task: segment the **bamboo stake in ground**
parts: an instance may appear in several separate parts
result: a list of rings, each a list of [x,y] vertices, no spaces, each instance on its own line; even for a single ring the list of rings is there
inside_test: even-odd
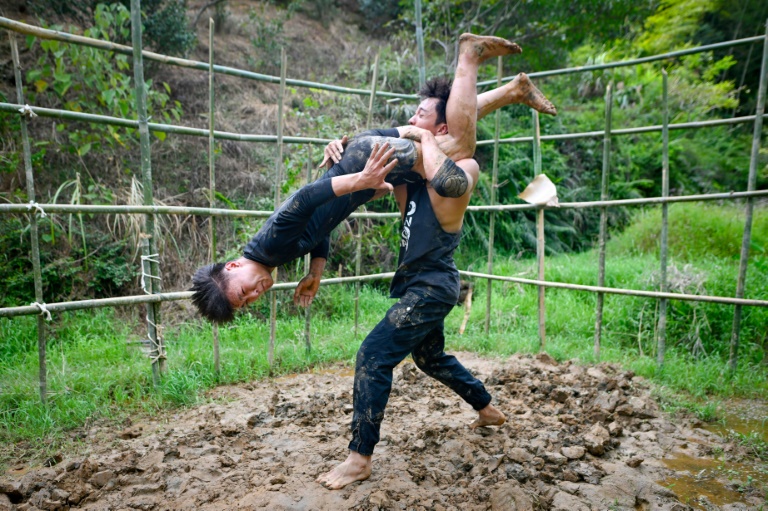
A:
[[[662,196],[666,198],[669,194],[669,138],[668,123],[669,119],[668,104],[668,78],[666,70],[662,70],[663,90],[663,119],[662,142],[663,147],[662,156]],[[660,249],[661,292],[668,292],[667,271],[668,241],[668,204],[664,203],[662,207],[662,219]],[[666,341],[667,300],[662,298],[659,305],[658,339],[657,346],[657,365],[662,366],[664,362]]]
[[[285,95],[285,81],[287,62],[284,46],[281,50],[281,78],[279,92],[278,106],[277,147],[276,170],[274,198],[274,207],[276,211],[280,205],[280,187],[282,176],[283,144],[282,142],[284,122],[283,121],[283,111]],[[268,358],[270,367],[273,366],[276,334],[277,299],[276,294],[273,290],[270,294],[270,336]],[[272,273],[273,282],[277,283],[277,267]]]
[[[40,399],[44,405],[47,401],[47,374],[45,325],[43,316],[45,304],[43,298],[39,243],[39,235],[37,221],[37,210],[32,209],[29,216],[33,271],[35,302],[41,309],[37,318],[38,359],[39,367],[38,375]],[[34,114],[28,114],[25,109],[21,114],[20,122],[27,193],[27,197],[31,204],[35,204],[36,197],[34,183],[34,175],[31,160],[31,152],[27,125],[28,121]],[[12,54],[17,100],[20,104],[24,103],[24,99],[19,56],[17,45],[14,34],[9,34]]]
[[[311,353],[311,338],[310,334],[311,330],[311,308],[312,304],[310,301],[305,310],[305,345],[307,354]],[[312,182],[312,169],[313,165],[312,160],[312,146],[308,144],[307,169],[307,183]],[[311,257],[308,252],[304,257],[304,264],[305,272],[308,273],[310,267]]]
[[[214,136],[215,118],[214,65],[214,38],[215,24],[213,19],[209,18],[209,71],[208,75],[209,81],[209,142],[208,146],[209,170],[209,207],[215,208],[215,140]],[[213,341],[214,370],[217,375],[220,373],[220,353],[218,324],[214,323],[212,327]],[[216,240],[215,217],[211,216],[209,219],[209,261],[216,261]]]
[[[537,212],[537,260],[538,276],[539,280],[544,280],[544,257],[545,253],[544,238],[544,211],[541,206]],[[539,117],[537,110],[532,110],[533,130],[533,147],[534,179],[542,173]],[[545,317],[545,286],[539,286],[538,291],[538,319],[539,341],[539,349],[544,351],[546,344]]]
[[[356,251],[355,252],[355,276],[360,276],[362,269],[362,247],[363,225],[362,219],[357,219]],[[367,118],[366,129],[370,129],[372,119],[374,102],[377,85],[377,81],[379,61],[379,53],[377,53],[375,59],[371,87],[371,93]],[[360,308],[359,304],[360,300],[361,282],[355,282],[354,309],[354,337],[358,340],[359,332],[359,312]],[[363,211],[367,210],[364,205]]]
[[[142,34],[140,0],[131,0],[131,18],[133,53],[134,81],[140,143],[143,196],[144,206],[154,206],[149,132],[146,96],[146,85],[144,79],[142,52]],[[151,273],[147,288],[152,294],[161,292],[161,286],[159,274],[159,254],[157,248],[155,218],[153,214],[146,214],[143,231],[147,239],[145,249],[144,258],[148,260]],[[160,322],[160,305],[158,301],[147,306],[151,309],[149,325],[150,339],[153,345],[152,350],[153,364],[152,362],[153,380],[155,385],[159,384],[159,379],[165,368],[165,360],[162,356],[163,352],[162,339],[158,332],[158,326]]]
[[[416,0],[415,5],[415,22],[417,46],[418,69],[419,77],[419,87],[422,88],[425,84],[426,81],[424,45],[422,19],[422,4],[421,0]]]
[[[752,145],[748,181],[748,191],[753,191],[756,186],[757,169],[761,138],[763,117],[765,109],[766,91],[768,80],[768,22],[767,20],[759,86]],[[746,203],[745,221],[740,258],[739,274],[737,284],[736,298],[744,298],[747,268],[751,238],[754,204],[751,198]],[[729,365],[731,372],[735,372],[737,366],[740,331],[741,313],[741,308],[738,304],[735,308],[730,348]]]
[[[490,197],[490,206],[496,205],[496,194],[498,186],[498,169],[500,126],[500,116],[501,112],[498,108],[495,113],[495,124],[492,181]],[[490,214],[487,269],[487,273],[493,274],[493,263],[495,232],[495,228],[496,212],[491,210]],[[492,297],[492,280],[487,281],[486,298],[485,333],[488,334],[490,329],[490,324]],[[502,62],[502,57],[497,57],[497,87],[501,86],[501,79],[503,67]]]
[[[465,331],[466,326],[469,318],[471,314],[473,289],[473,286],[470,282],[464,302],[464,315],[459,330],[459,334],[462,335]],[[488,284],[489,288],[491,282],[489,279]]]
[[[611,124],[612,93],[610,84],[606,87],[605,102],[605,129],[603,145],[602,183],[601,188],[601,200],[607,200],[608,192],[608,177],[610,166]],[[607,207],[601,208],[599,236],[598,286],[603,288],[605,279],[605,255],[607,231]],[[594,357],[599,360],[600,356],[601,334],[603,319],[603,312],[604,294],[599,292],[597,298],[594,343]]]

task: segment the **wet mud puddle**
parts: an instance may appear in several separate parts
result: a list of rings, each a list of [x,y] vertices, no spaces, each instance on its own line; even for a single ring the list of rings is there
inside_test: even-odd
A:
[[[749,503],[748,497],[762,494],[768,504],[768,463],[757,465],[707,458],[698,458],[677,452],[674,457],[662,459],[663,464],[668,468],[675,471],[675,475],[658,482],[673,491],[682,503],[687,504],[694,508],[709,511],[713,506],[724,506],[728,504]]]

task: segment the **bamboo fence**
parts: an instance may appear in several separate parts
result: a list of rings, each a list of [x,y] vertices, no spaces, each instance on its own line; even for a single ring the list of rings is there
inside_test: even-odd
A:
[[[46,400],[45,318],[50,319],[50,314],[75,310],[143,304],[147,305],[147,325],[150,338],[153,376],[156,383],[163,373],[165,356],[160,324],[160,304],[167,301],[188,300],[192,292],[162,292],[159,257],[157,253],[155,216],[160,215],[201,215],[209,217],[210,255],[216,255],[214,218],[219,217],[268,217],[272,211],[215,209],[215,140],[229,140],[276,144],[275,208],[280,204],[279,194],[283,143],[307,144],[311,160],[311,144],[327,144],[329,139],[284,136],[282,108],[286,86],[303,87],[369,97],[368,125],[377,98],[414,100],[416,95],[381,91],[377,89],[378,54],[370,89],[358,89],[286,78],[286,53],[281,54],[281,75],[277,77],[214,64],[212,19],[209,25],[209,59],[207,63],[162,55],[142,50],[139,0],[131,0],[132,47],[34,26],[0,16],[0,27],[9,31],[17,94],[17,104],[0,102],[0,112],[21,116],[21,134],[29,204],[0,204],[0,213],[28,215],[36,301],[30,305],[0,308],[0,318],[37,314],[40,398]],[[461,271],[461,276],[488,280],[485,332],[490,330],[491,282],[500,281],[537,286],[539,293],[539,331],[541,348],[545,348],[545,288],[551,288],[596,293],[598,298],[594,346],[595,355],[599,357],[602,322],[602,296],[606,294],[652,298],[660,300],[658,332],[658,364],[663,364],[666,335],[666,305],[668,300],[695,301],[735,306],[729,364],[732,369],[737,365],[742,306],[768,307],[768,300],[744,299],[754,203],[755,199],[768,196],[768,190],[756,190],[757,165],[765,107],[768,60],[768,26],[766,22],[766,35],[729,41],[625,61],[530,73],[530,77],[554,76],[648,63],[737,45],[763,43],[763,57],[755,115],[733,118],[673,124],[668,123],[667,78],[663,71],[663,125],[611,129],[611,88],[606,94],[605,129],[597,131],[540,136],[537,112],[533,112],[533,134],[529,137],[500,138],[498,111],[494,139],[478,141],[477,145],[494,144],[492,193],[489,206],[469,206],[468,212],[490,212],[488,263],[487,273]],[[541,142],[548,141],[603,137],[603,169],[600,201],[560,203],[560,209],[601,208],[598,286],[546,281],[544,277],[544,235],[546,206],[525,204],[495,205],[498,167],[498,145],[504,143],[532,143],[535,176],[541,172]],[[111,205],[36,204],[27,124],[36,116],[99,123],[137,129],[140,137],[141,165],[144,200],[143,206]],[[42,286],[36,215],[48,213],[143,214],[142,243],[142,279],[144,295],[45,304]],[[14,34],[29,35],[133,56],[136,97],[136,120],[27,105],[24,100],[18,51]],[[669,293],[666,280],[668,222],[667,207],[671,202],[745,200],[746,212],[736,296],[730,297]],[[694,129],[753,122],[754,128],[747,191],[669,197],[668,131]],[[661,292],[604,287],[606,208],[660,203],[663,212],[660,261],[662,279]],[[209,137],[209,208],[158,206],[154,205],[149,137],[151,131]],[[148,122],[143,71],[143,59],[207,72],[209,80],[209,127],[205,129]],[[275,136],[215,131],[214,114],[214,83],[216,74],[280,84],[278,132]],[[662,132],[662,196],[642,199],[610,200],[607,193],[610,174],[611,141],[614,136]],[[537,210],[537,260],[538,276],[536,280],[494,275],[492,266],[496,212]],[[323,285],[356,283],[355,332],[357,336],[359,288],[361,282],[392,278],[393,273],[360,275],[361,244],[357,239],[356,276],[323,279]],[[269,360],[273,360],[276,314],[275,291],[293,289],[297,283],[275,283],[272,290],[270,349]],[[362,219],[396,219],[397,213],[356,212],[350,217],[358,219],[358,238],[361,233]],[[478,87],[512,80],[514,76],[502,78],[502,67],[499,59],[496,81],[478,82]],[[213,328],[213,351],[215,370],[219,369],[218,330]],[[310,335],[311,309],[307,308],[305,336],[307,350],[311,349]],[[311,180],[311,166],[307,172],[307,180]]]

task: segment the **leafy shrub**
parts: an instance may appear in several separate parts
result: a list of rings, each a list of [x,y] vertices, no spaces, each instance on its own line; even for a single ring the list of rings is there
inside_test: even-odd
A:
[[[141,9],[146,13],[144,35],[147,45],[153,48],[156,52],[168,55],[176,55],[187,56],[197,43],[196,35],[188,23],[186,15],[187,6],[185,0],[143,0]]]
[[[38,42],[43,52],[35,66],[26,73],[26,81],[32,84],[30,102],[51,104],[72,111],[102,114],[126,118],[130,116],[135,104],[129,56],[87,47],[50,40],[42,40]],[[126,145],[130,139],[122,137],[123,129],[110,125],[94,124],[85,129],[61,120],[56,125],[57,132],[65,134],[68,143],[63,146],[67,152],[82,157],[90,151]],[[129,13],[121,4],[105,5],[99,3],[94,14],[95,26],[85,31],[84,36],[113,41],[128,37],[130,32]],[[181,106],[179,102],[170,102],[170,89],[166,83],[161,91],[153,88],[151,80],[146,83],[148,115],[155,115],[167,121],[180,118]],[[27,42],[31,49],[37,43],[37,38],[29,37]],[[126,129],[129,134],[136,130]],[[161,132],[158,137],[165,138]]]
[[[61,225],[49,219],[36,219],[41,235],[40,252],[44,301],[49,302],[64,301],[85,295],[98,298],[114,296],[134,280],[138,272],[137,266],[130,263],[123,254],[124,246],[122,242],[113,240],[92,229],[81,233],[87,240],[86,246],[91,247],[88,267],[84,263],[87,255],[83,251],[83,246],[77,239],[73,244],[66,236]],[[27,304],[35,300],[31,254],[29,225],[19,217],[2,215],[0,219],[0,246],[4,247],[0,257],[0,307]]]
[[[143,0],[141,4],[143,27],[143,42],[146,47],[165,54],[186,56],[194,47],[196,43],[196,37],[193,29],[189,26],[186,16],[186,0]],[[32,10],[42,16],[53,14],[66,17],[73,17],[80,25],[86,25],[92,22],[98,26],[98,11],[105,8],[113,9],[115,5],[122,5],[130,13],[130,0],[110,1],[105,2],[101,0],[79,0],[74,2],[70,0],[33,0],[29,2]],[[130,32],[119,37],[116,42],[130,44]]]

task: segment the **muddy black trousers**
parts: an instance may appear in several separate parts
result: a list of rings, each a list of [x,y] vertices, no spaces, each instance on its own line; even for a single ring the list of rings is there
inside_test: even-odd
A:
[[[455,357],[444,352],[444,319],[454,306],[434,299],[427,295],[426,290],[410,288],[398,302],[389,309],[385,316],[364,340],[357,354],[354,384],[354,413],[351,426],[352,434],[349,449],[364,455],[371,455],[380,438],[380,428],[392,386],[393,369],[410,353],[417,367],[450,388],[477,411],[490,404],[492,398],[480,381],[473,376]]]

